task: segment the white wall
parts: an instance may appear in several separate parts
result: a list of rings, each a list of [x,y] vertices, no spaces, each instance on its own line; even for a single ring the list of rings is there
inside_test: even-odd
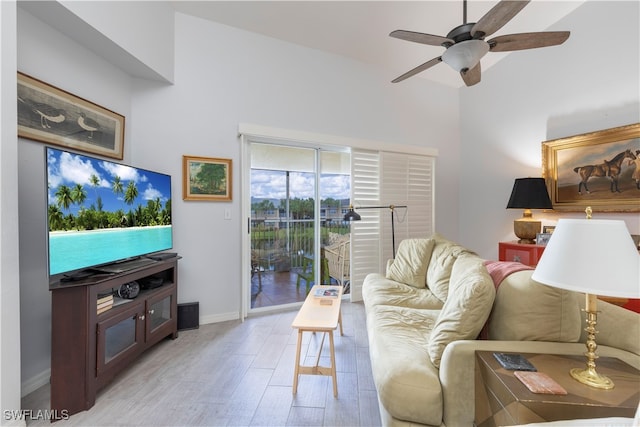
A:
[[[596,2],[588,1],[548,30],[571,30],[571,37],[561,46],[512,53],[484,74],[482,83],[468,90],[460,90],[462,135],[460,173],[460,241],[486,258],[497,259],[498,242],[517,239],[513,233],[513,221],[522,215],[522,210],[507,210],[506,206],[515,178],[542,176],[541,145],[543,141],[640,122],[640,66],[639,2]],[[640,234],[640,214],[595,213],[596,218],[624,219],[632,233]],[[534,211],[534,216],[541,218],[544,224],[553,224],[561,217],[584,218],[584,212],[564,213]]]
[[[174,87],[159,88],[155,82],[137,82],[133,100],[132,157],[139,166],[159,168],[172,174],[174,181],[173,203],[176,247],[181,255],[179,301],[199,301],[203,321],[215,321],[237,317],[240,306],[240,237],[246,222],[240,218],[240,146],[237,136],[238,124],[242,122],[288,129],[406,144],[433,146],[439,150],[437,186],[441,204],[437,221],[442,233],[455,234],[458,226],[447,213],[457,211],[457,174],[452,172],[458,157],[458,108],[456,91],[417,80],[402,86],[389,84],[389,76],[357,62],[178,13],[176,17],[176,69]],[[232,158],[235,166],[233,203],[182,202],[182,155]],[[232,210],[232,221],[223,220],[226,207]],[[432,99],[442,100],[436,109],[432,104]],[[202,40],[206,40],[206,51],[202,47]]]
[[[157,72],[161,76],[168,81],[173,81],[174,52],[173,47],[173,9],[168,2],[160,1],[130,1],[106,2],[63,1],[64,6],[102,33],[107,35],[114,44],[122,47],[141,62]]]
[[[0,47],[2,54],[0,65],[0,141],[0,181],[2,190],[0,196],[0,278],[0,406],[3,410],[20,409],[20,349],[21,333],[19,300],[20,284],[18,251],[19,237],[16,225],[18,220],[18,192],[9,190],[17,188],[18,178],[17,128],[16,91],[16,3],[3,0],[0,4],[0,26],[2,33],[0,40]],[[6,419],[3,414],[2,426],[25,424],[17,419]]]
[[[109,37],[111,44],[120,47],[138,61],[157,73],[161,81],[173,82],[174,72],[174,44],[173,9],[168,2],[160,1],[130,1],[102,2],[70,1],[60,1],[64,6],[93,27],[100,33]],[[110,60],[112,59],[106,55],[107,49],[101,49],[101,54]]]
[[[113,2],[57,1],[21,1],[19,7],[50,25],[58,31],[94,52],[110,63],[116,64],[132,76],[156,80],[166,83],[173,80],[174,51],[173,46],[173,9],[167,1],[117,1]]]
[[[240,310],[240,236],[241,232],[239,178],[240,145],[237,136],[238,123],[251,123],[282,128],[395,143],[431,146],[439,151],[436,180],[438,203],[436,226],[443,234],[456,238],[457,228],[458,99],[456,90],[416,79],[401,85],[391,85],[389,76],[357,62],[183,15],[176,16],[175,71],[174,85],[132,77],[79,42],[49,25],[25,10],[18,8],[18,69],[35,77],[125,115],[125,163],[172,174],[175,250],[181,254],[178,302],[200,301],[201,320],[207,322],[236,318]],[[43,143],[19,140],[20,200],[20,232],[22,337],[30,337],[22,343],[22,392],[28,392],[47,382],[50,353],[50,297],[46,275]],[[234,193],[232,203],[182,202],[182,156],[186,155],[232,158],[234,163]],[[232,208],[232,220],[223,220],[224,208]]]
[[[51,300],[49,291],[46,261],[46,206],[44,167],[45,163],[44,144],[21,138],[18,142],[18,173],[20,253],[20,306],[22,378],[22,392],[28,392],[48,382],[51,350],[50,333]],[[17,11],[18,32],[17,43],[17,65],[18,70],[82,97],[126,116],[125,129],[125,141],[130,141],[129,121],[131,114],[131,77],[65,35],[55,30],[19,7]],[[125,142],[125,154],[131,151]]]

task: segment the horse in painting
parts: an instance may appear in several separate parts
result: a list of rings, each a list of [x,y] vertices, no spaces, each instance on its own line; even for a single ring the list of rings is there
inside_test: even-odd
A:
[[[602,164],[580,166],[573,169],[580,177],[581,179],[578,190],[579,194],[583,194],[581,192],[583,185],[586,192],[590,192],[587,186],[587,181],[592,177],[606,177],[610,179],[610,188],[611,192],[620,192],[618,188],[618,178],[622,168],[622,163],[625,158],[635,160],[636,156],[632,153],[630,149],[628,149],[618,154],[610,161],[604,160]]]

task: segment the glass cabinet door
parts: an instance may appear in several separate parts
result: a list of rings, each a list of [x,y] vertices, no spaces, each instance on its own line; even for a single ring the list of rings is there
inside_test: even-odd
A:
[[[110,365],[141,350],[144,342],[144,304],[136,304],[131,307],[119,315],[97,323],[97,374],[99,375],[108,369]]]
[[[148,312],[149,319],[150,325],[149,325],[151,334],[152,332],[165,323],[171,320],[171,301],[172,295],[169,295],[158,301],[150,305]]]
[[[147,300],[147,308],[146,315],[147,319],[146,328],[146,338],[147,342],[152,342],[156,340],[165,337],[168,331],[170,331],[177,315],[173,301],[176,296],[173,289],[167,289],[167,291],[158,294]]]

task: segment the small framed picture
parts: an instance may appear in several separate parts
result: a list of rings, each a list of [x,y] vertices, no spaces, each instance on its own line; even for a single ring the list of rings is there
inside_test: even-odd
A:
[[[537,233],[536,240],[536,244],[545,246],[548,242],[551,237],[552,234],[550,233]]]
[[[552,234],[555,229],[555,226],[543,226],[543,233],[546,234]]]
[[[187,156],[183,156],[183,200],[216,201],[232,201],[232,160],[230,159]]]

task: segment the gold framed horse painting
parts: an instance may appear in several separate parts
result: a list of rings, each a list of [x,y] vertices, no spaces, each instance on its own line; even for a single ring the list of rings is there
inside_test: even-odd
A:
[[[640,211],[640,123],[542,142],[543,175],[545,179],[554,210],[565,211],[581,211],[590,205],[594,211],[609,212],[633,212]]]

